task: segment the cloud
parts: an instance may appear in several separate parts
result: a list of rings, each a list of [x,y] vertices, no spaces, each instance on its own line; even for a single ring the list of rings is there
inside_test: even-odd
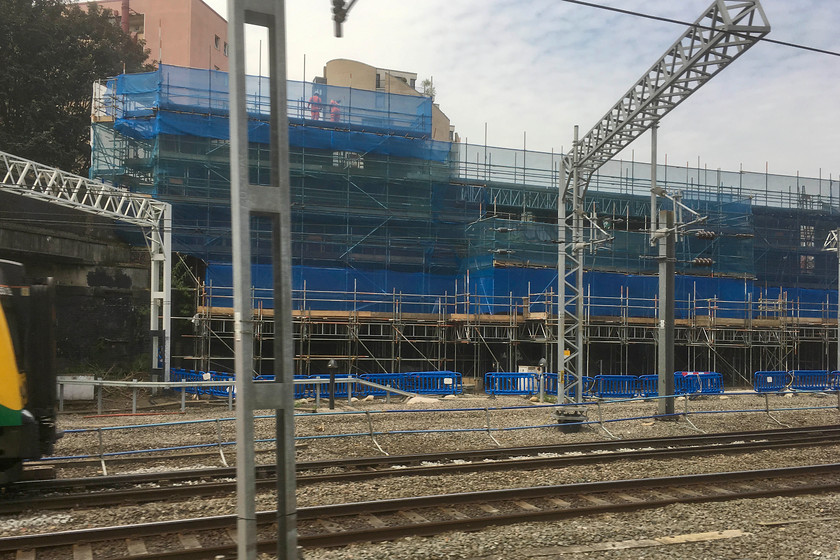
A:
[[[329,0],[287,2],[287,60],[290,79],[304,79],[303,58],[306,54],[306,80],[311,80],[331,58],[351,58],[377,66],[417,72],[420,77],[434,76],[438,101],[461,135],[482,144],[486,122],[490,144],[521,149],[525,130],[529,149],[548,151],[570,145],[575,123],[584,134],[604,115],[685,30],[684,26],[645,19],[555,0],[458,0],[358,0],[344,25],[344,39],[334,39]],[[711,168],[763,170],[766,161],[776,173],[840,176],[840,165],[836,153],[840,132],[840,112],[837,107],[840,91],[840,58],[760,42],[664,118],[660,132],[660,152],[669,154],[669,161],[696,162],[698,157]],[[761,0],[772,29],[771,38],[840,51],[840,10],[825,0]],[[712,0],[599,0],[605,5],[693,22],[710,6]],[[644,137],[628,149],[636,151],[636,160],[648,158],[649,147]],[[225,0],[205,0],[223,14]]]

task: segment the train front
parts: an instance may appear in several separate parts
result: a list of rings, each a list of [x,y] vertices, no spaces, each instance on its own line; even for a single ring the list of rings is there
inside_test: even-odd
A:
[[[36,459],[52,453],[56,435],[54,340],[54,290],[51,285],[30,287],[25,281],[23,266],[15,262],[0,260],[0,485],[20,479],[24,460]]]

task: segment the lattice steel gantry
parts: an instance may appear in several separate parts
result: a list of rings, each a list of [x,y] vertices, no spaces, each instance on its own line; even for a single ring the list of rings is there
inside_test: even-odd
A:
[[[583,273],[583,249],[609,240],[609,236],[585,214],[583,201],[591,176],[603,165],[658,122],[663,117],[769,32],[770,28],[759,0],[716,0],[652,66],[582,139],[578,139],[577,126],[572,151],[563,157],[563,180],[558,207],[558,232],[560,244],[558,254],[558,287],[562,309],[558,309],[559,328],[563,335],[558,338],[558,360],[562,365],[560,373],[571,374],[579,386],[583,368],[583,310],[581,289]],[[571,224],[567,215],[566,203],[572,207]],[[558,391],[563,391],[563,375],[559,375]],[[582,391],[578,385],[577,400],[581,399]],[[585,239],[587,223],[590,239]]]
[[[171,276],[172,212],[170,203],[156,200],[147,195],[135,193],[94,180],[86,178],[0,151],[0,190],[133,224],[142,228],[150,254],[151,266],[150,285],[151,301],[150,328],[152,336],[152,368],[162,370],[164,380],[169,381],[171,356],[170,332],[171,312]]]

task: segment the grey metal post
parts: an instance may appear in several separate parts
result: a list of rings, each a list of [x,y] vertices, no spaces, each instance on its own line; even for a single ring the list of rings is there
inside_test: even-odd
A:
[[[171,205],[166,204],[162,208],[159,222],[153,230],[150,240],[151,261],[150,288],[151,305],[150,314],[150,331],[152,335],[152,370],[156,380],[170,381],[171,371],[171,275],[172,263],[171,259],[172,233],[172,212]]]
[[[336,378],[336,370],[338,366],[337,362],[333,359],[330,359],[328,363],[329,375],[329,383],[328,387],[329,397],[329,409],[332,410],[335,408]]]
[[[837,251],[838,265],[838,291],[837,324],[837,360],[836,367],[839,372],[840,370],[840,229],[836,229],[836,233],[838,241]]]
[[[651,186],[650,231],[653,232],[657,229],[657,199],[659,191],[657,183],[657,143],[658,123],[654,123],[651,127]]]
[[[659,215],[659,224],[664,231],[662,236],[658,238],[659,248],[659,291],[657,363],[658,381],[658,390],[660,397],[669,395],[658,400],[658,414],[663,415],[674,415],[674,339],[675,253],[674,212],[662,210]]]
[[[284,0],[228,0],[228,34],[232,50],[230,60],[231,211],[232,219],[234,298],[234,319],[237,461],[237,557],[241,560],[255,560],[257,552],[255,488],[254,409],[274,409],[276,413],[276,429],[278,558],[297,558],[295,483],[295,459],[293,443],[294,382],[293,377],[293,341],[291,311],[291,246],[286,69]],[[249,184],[248,129],[245,70],[245,24],[267,27],[269,33],[270,99],[271,183],[266,186]],[[272,251],[275,319],[274,362],[275,382],[259,383],[259,392],[253,381],[253,306],[251,295],[250,221],[253,215],[267,216],[272,224]]]
[[[575,165],[573,169],[573,231],[574,238],[572,251],[577,262],[576,276],[575,280],[576,302],[575,310],[577,328],[575,334],[576,364],[574,373],[578,376],[575,381],[575,402],[580,404],[583,400],[582,393],[582,378],[584,374],[584,352],[583,341],[584,319],[583,299],[584,245],[584,209],[579,162],[580,152],[578,148],[579,142],[579,129],[576,124],[574,129],[575,157]]]
[[[565,371],[565,311],[565,287],[566,251],[567,244],[565,223],[566,219],[566,202],[564,196],[566,171],[565,158],[561,158],[561,171],[559,175],[557,211],[558,217],[558,231],[557,235],[558,247],[558,300],[557,311],[558,317],[557,346],[557,404],[563,404],[565,397],[564,375]]]

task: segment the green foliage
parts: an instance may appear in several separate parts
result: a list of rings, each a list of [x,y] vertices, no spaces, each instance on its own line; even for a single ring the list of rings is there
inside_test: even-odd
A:
[[[197,288],[196,284],[195,273],[191,271],[185,260],[181,259],[173,265],[171,279],[171,299],[172,313],[174,316],[191,317],[196,313],[196,309],[195,292]]]
[[[62,0],[0,0],[0,150],[86,176],[90,158],[90,121],[92,85],[95,80],[116,75],[125,71],[131,72],[149,69],[145,64],[148,54],[143,45],[124,33],[114,21],[112,12],[91,4],[88,13]]]
[[[421,82],[421,86],[423,95],[429,97],[434,101],[435,96],[436,92],[432,79],[426,78]]]

